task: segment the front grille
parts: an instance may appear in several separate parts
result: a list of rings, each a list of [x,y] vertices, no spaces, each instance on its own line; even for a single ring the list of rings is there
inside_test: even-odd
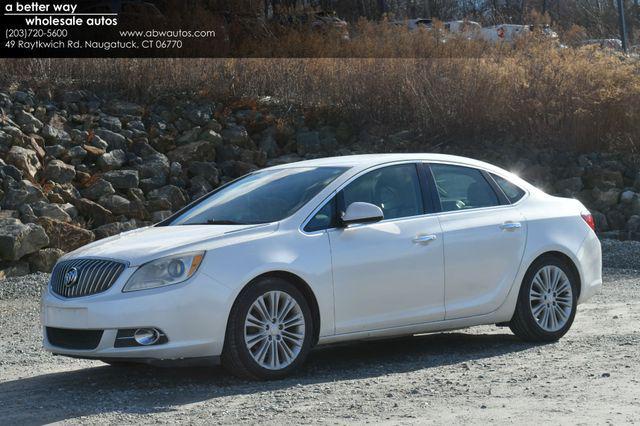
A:
[[[75,259],[58,263],[53,269],[51,277],[51,287],[53,292],[61,296],[68,298],[73,298],[91,295],[103,292],[107,290],[113,285],[125,268],[125,264],[115,261],[99,259]]]
[[[104,330],[87,330],[65,329],[46,327],[47,338],[50,344],[54,346],[66,349],[89,350],[95,349],[99,344]]]

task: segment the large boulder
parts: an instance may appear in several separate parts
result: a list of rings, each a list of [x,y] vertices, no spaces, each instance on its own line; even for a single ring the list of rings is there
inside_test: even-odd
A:
[[[50,144],[54,144],[67,145],[71,142],[71,136],[65,131],[51,125],[45,125],[42,131],[42,135],[46,141]]]
[[[64,222],[71,222],[72,218],[69,213],[63,209],[62,205],[56,204],[51,204],[44,202],[37,202],[31,206],[33,211],[36,216],[49,218],[57,220]]]
[[[559,194],[567,195],[571,195],[575,194],[579,192],[583,189],[583,185],[581,177],[570,177],[572,178],[563,179],[556,181],[554,186],[556,190]]]
[[[82,198],[75,201],[75,206],[80,214],[91,224],[95,227],[98,227],[114,221],[114,216],[112,212],[97,203],[85,198]]]
[[[49,246],[55,248],[68,252],[87,244],[91,242],[95,239],[93,232],[72,224],[42,217],[37,219],[36,223],[41,226],[49,237]]]
[[[18,219],[8,218],[10,219],[0,219],[0,259],[12,261],[13,260],[18,260],[25,255],[32,253],[48,245],[50,241],[43,227],[37,225],[32,223],[26,224],[21,223]]]
[[[43,123],[38,119],[30,113],[23,110],[18,110],[15,116],[16,123],[20,125],[23,130],[27,133],[37,133],[43,127]]]
[[[620,199],[620,203],[625,204],[632,204],[635,198],[637,198],[637,194],[634,191],[628,190],[621,192]]]
[[[179,147],[168,153],[168,157],[172,161],[178,162],[183,164],[187,164],[193,161],[214,161],[216,157],[216,152],[214,144],[206,141],[197,141]]]
[[[173,185],[167,185],[163,187],[152,191],[148,195],[149,200],[158,199],[163,199],[168,200],[171,204],[173,211],[183,207],[188,203],[188,199],[184,191],[177,187]]]
[[[228,176],[232,178],[236,178],[242,176],[258,169],[252,164],[246,162],[240,161],[227,161],[221,164],[224,175]]]
[[[9,210],[15,210],[24,205],[28,205],[40,201],[48,201],[39,186],[36,185],[27,180],[22,180],[17,182],[12,179],[6,179],[4,187],[4,197],[2,200],[2,207]]]
[[[119,195],[112,194],[101,197],[98,201],[99,204],[116,215],[128,215],[130,211],[131,207],[131,202],[127,199]]]
[[[623,212],[613,209],[615,210],[610,210],[607,214],[607,221],[611,229],[617,230],[624,229],[626,224],[626,218]]]
[[[240,147],[247,148],[255,148],[254,144],[250,138],[246,129],[244,126],[236,125],[230,125],[230,126],[222,130],[221,135],[225,143],[229,143]]]
[[[200,134],[199,139],[213,143],[216,147],[222,144],[223,142],[223,138],[219,133],[214,130],[210,129],[206,129],[205,131]]]
[[[3,164],[5,165],[0,165],[0,181],[7,177],[11,178],[16,181],[21,181],[22,179],[22,172],[14,166],[12,165]]]
[[[94,229],[96,239],[101,239],[105,238],[138,228],[137,222],[134,220],[130,220],[125,222],[116,222],[104,225]]]
[[[597,187],[592,190],[592,196],[596,207],[603,207],[605,208],[615,206],[618,202],[621,194],[621,190],[615,188],[611,188],[603,191]]]
[[[157,211],[152,214],[151,220],[153,223],[157,223],[162,221],[170,217],[173,213],[169,210],[159,210],[161,211]]]
[[[137,170],[113,170],[115,171],[110,171],[103,174],[102,178],[111,183],[114,188],[119,189],[124,189],[137,188],[139,183],[139,174]]]
[[[109,151],[117,149],[123,150],[127,148],[127,140],[123,135],[119,134],[107,129],[97,129],[94,133],[98,136],[108,144],[108,149]]]
[[[106,171],[117,169],[121,168],[127,161],[126,153],[120,149],[116,149],[112,151],[102,155],[97,159],[96,163],[101,170]]]
[[[122,130],[122,124],[119,118],[114,116],[105,115],[100,118],[99,123],[100,127],[102,127],[110,131],[115,132]]]
[[[97,200],[105,196],[110,195],[115,193],[115,190],[111,184],[111,183],[103,179],[98,179],[86,188],[81,191],[82,196],[91,200]]]
[[[70,162],[74,164],[78,164],[89,154],[83,147],[78,145],[71,148],[65,153],[65,158]]]
[[[301,155],[305,155],[311,153],[317,153],[321,151],[322,147],[320,139],[320,133],[316,131],[301,131],[296,134],[296,138],[297,152]]]
[[[20,170],[33,181],[37,173],[41,168],[41,164],[35,151],[15,145],[14,144],[9,151],[6,158],[7,163],[12,164]]]
[[[586,170],[583,179],[586,188],[599,188],[602,190],[606,190],[614,188],[622,188],[624,180],[622,173],[620,171],[603,169],[599,167],[593,167]]]
[[[57,248],[45,248],[37,251],[27,256],[26,259],[29,263],[31,272],[51,272],[54,266],[57,261],[64,253],[63,251]]]
[[[279,147],[276,140],[273,135],[273,132],[265,132],[265,133],[260,140],[258,144],[259,148],[266,153],[268,158],[273,158],[277,157],[280,151]]]
[[[23,276],[29,274],[30,270],[28,263],[24,261],[10,262],[0,262],[0,280],[6,279],[6,278]]]
[[[213,188],[209,182],[207,181],[205,177],[201,176],[195,176],[189,180],[189,191],[192,200],[197,199],[205,195],[210,192]]]
[[[208,123],[212,119],[213,111],[212,107],[209,105],[192,105],[185,109],[182,113],[182,117],[187,120],[197,125],[203,125]]]
[[[215,162],[196,161],[191,163],[189,167],[188,172],[191,177],[200,176],[204,177],[211,185],[216,186],[219,184],[219,172]]]
[[[67,183],[72,181],[75,177],[76,173],[75,168],[71,165],[69,165],[60,160],[51,160],[47,165],[44,170],[43,174],[43,178],[57,183]]]

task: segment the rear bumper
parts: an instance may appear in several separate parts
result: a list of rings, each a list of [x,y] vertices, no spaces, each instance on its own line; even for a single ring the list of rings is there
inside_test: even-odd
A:
[[[217,357],[221,354],[231,298],[231,291],[203,272],[197,272],[188,282],[163,288],[124,293],[120,290],[133,271],[126,270],[110,290],[100,294],[73,299],[60,298],[48,289],[43,294],[41,309],[41,320],[43,327],[43,348],[55,354],[92,359],[127,359],[132,361],[149,360],[175,360]],[[48,340],[46,327],[75,330],[104,330],[97,346],[91,349],[76,349],[58,346]],[[119,347],[115,346],[118,329],[157,328],[167,336],[167,342],[155,345]]]
[[[581,287],[580,296],[578,300],[579,304],[585,302],[595,295],[601,288],[603,283],[602,278],[602,254],[600,242],[595,233],[590,232],[583,243],[577,254],[578,264],[580,269],[581,281]]]

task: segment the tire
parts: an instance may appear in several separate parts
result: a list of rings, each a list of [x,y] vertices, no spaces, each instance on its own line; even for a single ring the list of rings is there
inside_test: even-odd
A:
[[[574,320],[577,308],[578,278],[574,270],[566,261],[551,255],[544,255],[533,263],[522,281],[515,312],[509,326],[513,333],[522,340],[530,342],[555,342],[568,332]],[[545,281],[552,283],[546,287]]]
[[[299,290],[291,283],[283,279],[269,277],[255,282],[242,291],[232,308],[226,329],[225,342],[221,358],[223,366],[232,374],[242,378],[256,380],[269,380],[280,379],[292,374],[303,364],[312,346],[314,325],[309,305]],[[275,324],[272,310],[274,305],[278,311]],[[266,314],[272,318],[270,323]]]

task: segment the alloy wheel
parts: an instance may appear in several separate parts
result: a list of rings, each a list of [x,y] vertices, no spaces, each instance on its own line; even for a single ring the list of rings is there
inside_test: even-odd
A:
[[[540,269],[536,274],[533,279],[529,294],[530,307],[533,317],[538,325],[544,330],[548,332],[555,332],[563,328],[570,319],[573,306],[573,298],[571,282],[562,269],[554,265],[547,265]]]
[[[246,347],[252,357],[261,367],[271,370],[279,370],[285,368],[295,361],[301,351],[305,338],[305,321],[301,307],[295,299],[285,292],[281,291],[269,291],[256,299],[249,309],[245,320],[244,333]]]

